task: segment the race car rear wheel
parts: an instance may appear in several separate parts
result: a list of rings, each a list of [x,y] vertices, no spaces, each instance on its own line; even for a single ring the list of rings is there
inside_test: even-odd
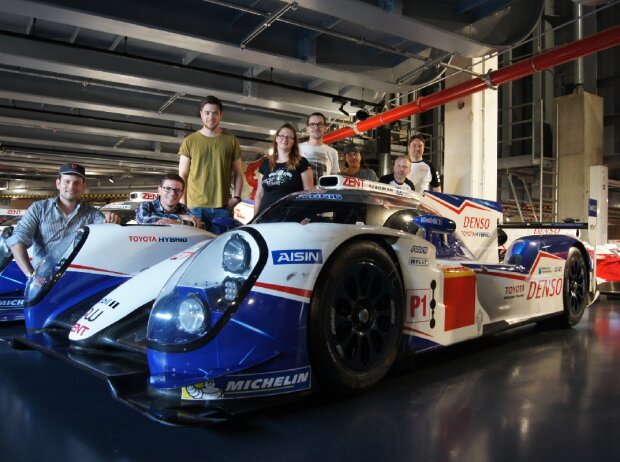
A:
[[[402,284],[398,270],[389,253],[374,241],[356,241],[345,246],[336,253],[322,273],[317,283],[311,305],[309,325],[309,347],[313,373],[321,388],[330,393],[341,394],[366,388],[378,382],[387,372],[393,363],[396,356],[401,337],[404,305]]]
[[[587,304],[588,298],[588,273],[584,259],[581,253],[578,249],[573,247],[570,250],[565,264],[564,275],[563,300],[564,304],[564,311],[562,315],[562,321],[564,325],[569,326],[575,325],[581,320]]]

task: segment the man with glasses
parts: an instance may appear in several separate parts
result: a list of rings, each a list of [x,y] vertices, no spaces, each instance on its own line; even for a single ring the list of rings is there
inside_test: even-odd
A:
[[[317,112],[308,116],[307,124],[309,136],[309,140],[299,145],[301,155],[307,159],[312,170],[314,185],[318,184],[318,178],[324,175],[336,174],[340,171],[337,151],[329,146],[323,143],[323,139],[326,129],[326,117],[321,113]]]
[[[179,175],[175,174],[168,174],[162,178],[159,188],[158,189],[159,197],[153,201],[141,203],[136,210],[136,221],[140,224],[184,224],[202,228],[203,226],[202,222],[192,215],[186,205],[179,201],[183,195],[185,187],[185,183]]]
[[[241,151],[239,142],[235,136],[219,127],[223,114],[223,104],[216,96],[209,95],[200,104],[199,114],[203,125],[201,129],[189,135],[183,140],[179,152],[179,174],[187,184],[187,191],[181,196],[181,202],[185,203],[194,215],[204,222],[207,229],[218,235],[227,230],[212,223],[215,218],[231,218],[234,207],[240,202],[243,185],[243,175],[240,157]],[[231,182],[235,190],[231,196]]]

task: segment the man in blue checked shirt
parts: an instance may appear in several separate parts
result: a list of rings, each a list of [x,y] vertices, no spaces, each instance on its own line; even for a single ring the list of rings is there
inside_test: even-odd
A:
[[[180,202],[184,192],[185,184],[184,180],[178,174],[168,174],[162,178],[159,188],[158,189],[159,197],[153,201],[141,203],[136,210],[136,221],[140,224],[184,224],[202,228],[203,226],[202,222],[192,215],[186,205]]]
[[[35,267],[67,237],[73,235],[79,229],[87,224],[108,223],[120,224],[120,217],[113,213],[106,216],[99,210],[87,204],[81,202],[80,199],[86,188],[86,176],[84,167],[75,163],[69,163],[61,166],[56,181],[56,186],[59,192],[57,197],[34,202],[27,210],[25,214],[16,226],[13,235],[6,240],[6,244],[10,247],[16,262],[21,270],[29,277],[33,274]],[[33,257],[31,262],[27,253],[27,248],[33,245]]]

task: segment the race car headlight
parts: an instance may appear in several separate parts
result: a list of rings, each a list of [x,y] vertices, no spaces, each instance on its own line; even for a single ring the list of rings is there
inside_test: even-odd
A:
[[[236,274],[240,274],[247,270],[251,257],[251,250],[248,242],[235,232],[229,239],[224,246],[222,253],[222,265],[225,270]]]
[[[58,279],[62,276],[69,265],[74,259],[83,245],[88,235],[88,228],[83,228],[77,231],[75,235],[67,238],[59,244],[55,251],[46,256],[41,263],[37,267],[33,275],[26,285],[24,296],[25,306],[31,306],[37,304],[47,293]]]
[[[178,319],[178,328],[183,331],[193,335],[200,335],[205,332],[208,322],[208,308],[204,305],[199,297],[194,296],[190,296],[182,301],[179,306]]]
[[[152,308],[147,327],[147,337],[149,348],[159,351],[174,352],[185,352],[199,347],[212,339],[223,327],[234,314],[250,291],[267,261],[268,250],[265,242],[259,232],[250,227],[221,235],[200,251],[193,255],[167,282]]]

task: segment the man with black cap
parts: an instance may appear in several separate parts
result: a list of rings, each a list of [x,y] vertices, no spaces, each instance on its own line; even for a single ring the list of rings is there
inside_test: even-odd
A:
[[[85,225],[100,223],[120,223],[120,218],[115,214],[105,215],[100,211],[93,207],[80,201],[81,196],[85,190],[85,181],[86,177],[84,167],[75,163],[69,163],[61,166],[56,181],[56,186],[59,192],[58,197],[34,202],[28,209],[15,228],[12,236],[6,240],[6,244],[10,247],[16,262],[22,271],[29,277],[44,257],[55,249],[59,243]],[[27,253],[27,248],[33,245],[32,264]]]

